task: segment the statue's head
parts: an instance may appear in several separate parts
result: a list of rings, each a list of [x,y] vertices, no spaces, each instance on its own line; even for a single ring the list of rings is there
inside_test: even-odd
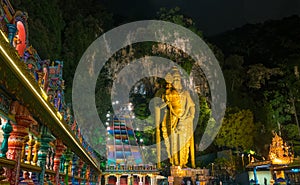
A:
[[[173,67],[172,70],[173,83],[172,83],[174,88],[178,91],[182,90],[181,77],[181,75],[177,67]]]
[[[173,82],[173,76],[169,73],[167,73],[165,77],[166,82],[170,84]]]

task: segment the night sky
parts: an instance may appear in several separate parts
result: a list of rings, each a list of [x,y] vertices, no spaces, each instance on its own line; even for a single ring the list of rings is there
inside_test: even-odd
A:
[[[181,8],[183,14],[193,18],[200,30],[207,36],[217,34],[243,25],[247,23],[256,23],[271,19],[278,19],[295,14],[300,15],[300,0],[125,0],[100,0],[105,3],[110,11],[117,15],[128,18],[133,21],[136,20],[153,19],[160,7],[172,8],[177,6]]]

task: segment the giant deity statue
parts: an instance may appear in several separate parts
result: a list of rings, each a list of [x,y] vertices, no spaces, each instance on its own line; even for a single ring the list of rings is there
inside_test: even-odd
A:
[[[182,81],[180,73],[177,68],[173,68],[171,72],[166,75],[165,80],[167,81],[164,93],[161,94],[162,102],[156,104],[156,130],[157,138],[156,136],[158,153],[157,157],[158,163],[158,167],[160,167],[160,158],[161,154],[160,145],[160,133],[162,134],[170,163],[174,166],[186,167],[190,154],[191,160],[191,164],[193,168],[195,167],[194,148],[193,125],[194,118],[195,114],[195,105],[188,90],[185,90],[182,85]],[[161,121],[160,116],[161,110],[163,110],[163,118]]]

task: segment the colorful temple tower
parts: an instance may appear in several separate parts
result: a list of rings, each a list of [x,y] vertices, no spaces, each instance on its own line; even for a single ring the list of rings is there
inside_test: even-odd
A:
[[[39,56],[37,51],[33,47],[28,45],[27,13],[19,11],[15,11],[8,0],[0,0],[1,5],[0,8],[0,122],[2,129],[0,129],[0,170],[0,184],[34,184],[38,185],[43,184],[99,184],[101,172],[99,159],[94,151],[80,134],[80,130],[73,118],[71,110],[64,100],[64,82],[62,74],[63,62],[61,61],[42,60]]]
[[[274,132],[271,144],[270,144],[268,160],[264,160],[260,161],[253,158],[246,168],[253,169],[253,171],[249,177],[252,179],[253,183],[258,184],[262,184],[265,180],[265,183],[270,184],[288,184],[286,183],[298,184],[300,181],[300,173],[299,169],[300,167],[299,158],[295,158],[291,147],[283,140],[281,136]],[[250,162],[250,157],[249,160]]]

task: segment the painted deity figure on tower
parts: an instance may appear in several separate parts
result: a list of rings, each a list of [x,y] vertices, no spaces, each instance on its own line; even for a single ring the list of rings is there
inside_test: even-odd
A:
[[[163,101],[160,105],[158,105],[160,109],[164,109],[164,113],[163,120],[161,122],[161,132],[164,139],[165,144],[168,156],[170,163],[174,166],[186,167],[190,154],[191,158],[191,163],[192,167],[195,167],[194,150],[193,125],[194,118],[195,114],[195,104],[191,97],[189,91],[183,88],[182,81],[180,73],[178,69],[174,67],[171,72],[166,75],[165,79],[167,83],[165,91],[161,97]],[[156,115],[157,118],[160,115]],[[160,156],[160,151],[158,151]]]

